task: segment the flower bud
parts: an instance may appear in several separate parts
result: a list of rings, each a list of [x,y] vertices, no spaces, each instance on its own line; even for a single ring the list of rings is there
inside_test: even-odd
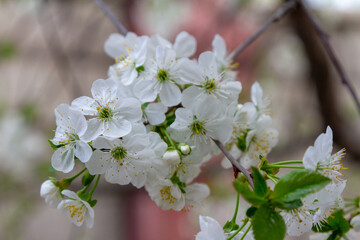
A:
[[[180,158],[179,154],[177,150],[169,150],[167,151],[166,151],[162,158],[164,161],[170,165],[175,165],[179,163],[180,163]]]
[[[42,183],[40,191],[40,196],[44,198],[45,198],[45,202],[55,209],[62,199],[61,194],[60,196],[59,188],[50,180],[46,180],[46,181]]]
[[[352,217],[351,224],[354,228],[355,231],[358,232],[360,231],[360,215],[355,216],[353,219]]]
[[[181,145],[180,148],[180,150],[183,155],[187,155],[190,154],[191,150],[190,146],[188,145]]]

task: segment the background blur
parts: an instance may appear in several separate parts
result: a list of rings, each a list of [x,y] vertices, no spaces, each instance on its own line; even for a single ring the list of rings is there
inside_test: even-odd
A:
[[[52,137],[55,126],[54,108],[61,103],[69,103],[78,96],[89,95],[92,82],[99,78],[106,78],[108,67],[113,61],[103,52],[103,43],[116,29],[93,1],[69,0],[0,0],[0,240],[35,239],[70,240],[77,239],[185,240],[192,239],[199,230],[198,214],[207,215],[215,218],[222,224],[232,216],[236,198],[231,183],[233,178],[232,171],[221,169],[219,157],[204,165],[198,181],[209,183],[212,196],[205,200],[202,208],[186,213],[161,211],[143,190],[101,182],[93,197],[99,200],[95,208],[95,223],[93,229],[77,228],[55,209],[50,208],[39,195],[40,184],[50,175],[60,178],[64,176],[49,171],[52,151],[47,142]],[[360,122],[359,113],[347,90],[341,83],[312,30],[299,14],[293,13],[268,29],[266,33],[238,57],[239,80],[244,84],[240,102],[249,101],[249,88],[254,81],[259,81],[272,101],[272,114],[275,126],[280,131],[279,143],[268,158],[272,161],[301,159],[306,149],[329,124],[334,131],[335,151],[345,146],[348,152],[343,164],[350,169],[345,174],[348,181],[345,196],[353,197],[360,193],[359,183],[360,179]],[[172,40],[180,31],[185,30],[196,37],[198,44],[197,53],[211,49],[211,42],[216,32],[224,37],[229,49],[232,50],[254,32],[273,12],[281,4],[281,0],[120,0],[106,2],[128,29],[138,34],[159,34]],[[360,0],[308,0],[319,20],[331,37],[331,42],[356,90],[360,93]],[[244,212],[246,203],[241,203]]]

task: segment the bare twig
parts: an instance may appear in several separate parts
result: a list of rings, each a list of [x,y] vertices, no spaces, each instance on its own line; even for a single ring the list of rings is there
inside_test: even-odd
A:
[[[297,6],[297,2],[295,0],[291,0],[286,2],[276,11],[274,15],[269,18],[258,30],[257,32],[256,32],[235,49],[229,56],[230,60],[235,58],[247,47],[252,43],[262,34],[263,34],[266,29],[274,23],[278,22],[281,18],[282,18],[292,9],[296,6]]]
[[[108,17],[112,22],[118,30],[122,35],[126,35],[128,31],[125,26],[121,23],[113,13],[106,5],[103,1],[104,0],[94,0],[96,3]]]
[[[340,62],[336,56],[334,51],[329,41],[329,36],[323,29],[310,12],[308,8],[305,3],[301,0],[298,0],[299,5],[302,10],[312,25],[317,34],[318,37],[329,57],[337,72],[342,82],[348,89],[357,106],[357,107],[360,114],[360,102],[357,95],[344,70]]]
[[[238,170],[245,175],[249,182],[252,187],[253,187],[253,180],[251,175],[249,171],[248,171],[238,162],[235,159],[228,151],[220,141],[213,139],[214,142],[223,153],[229,160],[232,164],[233,168],[239,169]],[[235,169],[234,170],[234,174],[237,174]]]

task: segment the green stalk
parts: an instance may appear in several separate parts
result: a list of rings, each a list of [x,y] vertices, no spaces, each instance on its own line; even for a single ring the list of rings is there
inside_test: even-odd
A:
[[[270,175],[267,175],[268,178],[272,181],[274,181],[272,182],[276,184],[277,182],[277,180],[272,177],[274,176]]]
[[[301,164],[304,162],[301,160],[288,160],[290,161],[285,161],[273,163],[270,165],[276,165],[291,164]]]
[[[95,183],[92,188],[89,192],[89,195],[92,196],[93,192],[94,192],[98,184],[99,180],[101,176],[102,175],[98,175],[98,176]],[[91,197],[90,198],[91,200]]]
[[[244,233],[240,240],[243,240],[246,236],[249,231],[250,231],[252,224],[250,224]]]
[[[161,127],[160,130],[162,133],[162,134],[166,136],[166,138],[172,147],[174,147],[175,150],[178,150],[175,144],[171,138],[169,134],[164,127]]]
[[[304,166],[295,166],[279,165],[275,165],[271,164],[266,166],[268,168],[289,168],[300,169],[304,169]]]
[[[239,205],[239,200],[240,194],[241,193],[237,192],[237,197],[236,206],[233,218],[232,218],[231,222],[235,223],[236,221],[238,211]]]
[[[240,226],[238,230],[237,230],[230,236],[225,240],[230,240],[236,236],[245,226],[248,222],[249,220],[247,217],[244,221],[244,223]]]
[[[71,182],[78,177],[85,171],[88,169],[86,167],[84,168],[78,173],[72,177],[68,178],[66,178],[63,180]]]

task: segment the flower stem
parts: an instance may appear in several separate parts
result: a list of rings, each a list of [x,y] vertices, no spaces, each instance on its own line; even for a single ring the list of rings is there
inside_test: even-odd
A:
[[[351,212],[356,210],[358,208],[352,208],[350,209],[349,209],[345,211],[344,210],[344,215],[345,215]]]
[[[240,239],[241,240],[243,240],[246,236],[247,234],[250,230],[252,226],[251,222],[250,224],[246,230],[243,235]]]
[[[160,127],[160,131],[161,131],[163,135],[165,135],[166,138],[169,144],[173,147],[174,147],[174,149],[178,150],[175,143],[173,141],[166,129],[164,127]]]
[[[84,168],[78,173],[72,177],[68,178],[66,178],[63,180],[71,182],[78,177],[88,169],[86,167]]]
[[[267,166],[267,167],[272,168],[291,168],[300,169],[304,169],[304,166],[294,166],[280,165],[276,165],[270,164],[268,165]]]
[[[89,192],[89,195],[92,196],[93,192],[94,192],[98,184],[99,180],[101,176],[102,175],[98,175],[98,176],[92,188]]]
[[[288,160],[290,161],[285,161],[273,163],[270,165],[278,165],[293,164],[301,164],[304,162],[301,160]]]
[[[239,200],[240,194],[241,193],[237,192],[237,197],[236,206],[233,218],[232,218],[231,222],[235,223],[236,221],[238,211],[239,205]]]
[[[239,228],[240,229],[238,229],[230,236],[225,240],[230,240],[232,239],[245,227],[249,220],[250,219],[246,218],[243,223]]]
[[[271,175],[267,175],[268,178],[276,184],[277,182],[277,180]]]

